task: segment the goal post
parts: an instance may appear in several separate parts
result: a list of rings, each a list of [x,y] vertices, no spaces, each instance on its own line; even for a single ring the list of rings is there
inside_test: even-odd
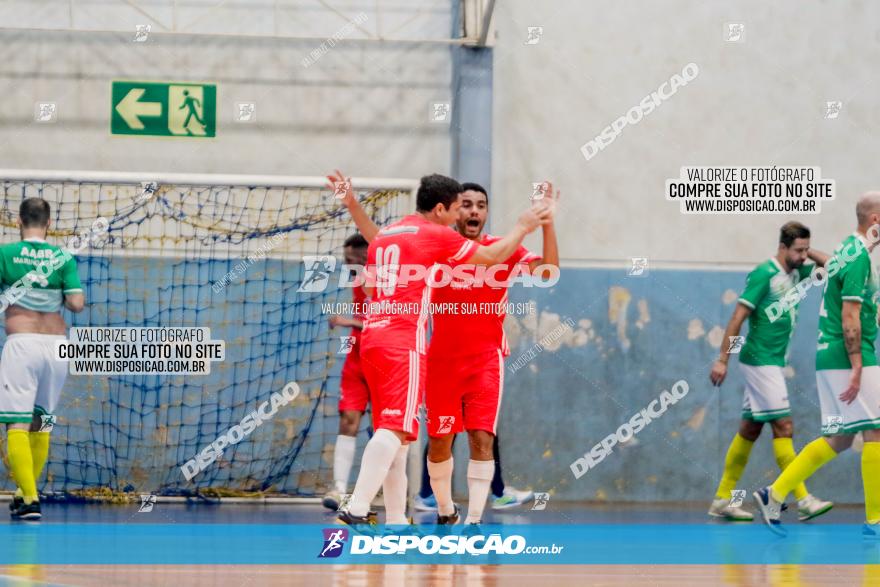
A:
[[[212,339],[225,341],[226,360],[214,364],[209,375],[167,375],[69,376],[58,409],[46,479],[41,481],[43,491],[51,495],[150,493],[161,495],[278,493],[314,497],[331,485],[333,444],[336,438],[339,373],[345,355],[339,353],[342,330],[330,330],[321,304],[350,301],[350,291],[333,281],[322,291],[298,292],[305,273],[303,256],[342,256],[342,242],[356,230],[345,207],[331,194],[325,177],[137,172],[0,170],[0,229],[4,243],[20,239],[16,221],[19,203],[26,197],[42,197],[52,205],[49,243],[63,246],[67,240],[85,232],[100,218],[106,219],[107,231],[76,254],[88,306],[82,314],[64,314],[69,326],[158,327],[209,327]],[[238,443],[225,449],[221,458],[188,481],[181,472],[181,466],[293,380],[302,390],[296,399]],[[386,178],[352,178],[353,188],[370,216],[380,226],[414,212],[417,180]],[[12,489],[7,475],[0,475],[0,489]],[[368,418],[362,424],[362,447]]]

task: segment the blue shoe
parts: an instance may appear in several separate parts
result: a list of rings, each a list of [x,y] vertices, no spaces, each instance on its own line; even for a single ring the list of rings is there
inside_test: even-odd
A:
[[[433,511],[437,511],[437,504],[435,496],[432,494],[426,498],[422,498],[419,494],[414,499],[414,509],[417,511],[425,511],[429,512]]]
[[[784,536],[788,533],[782,528],[780,520],[782,505],[774,500],[769,487],[765,487],[752,493],[757,503],[760,512],[764,521],[772,532],[780,536]]]
[[[472,522],[467,524],[462,528],[461,533],[462,536],[468,536],[483,535],[484,533],[482,527],[482,520],[478,522]]]
[[[871,540],[877,540],[880,536],[880,524],[876,523],[874,524],[870,524],[866,522],[863,526],[862,533],[863,538]]]

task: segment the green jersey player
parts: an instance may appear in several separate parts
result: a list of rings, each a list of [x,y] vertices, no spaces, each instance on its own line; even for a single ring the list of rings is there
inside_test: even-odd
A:
[[[856,208],[858,225],[856,231],[844,239],[829,262],[820,315],[816,362],[816,379],[823,424],[821,437],[808,444],[772,485],[757,491],[754,495],[766,523],[777,533],[784,533],[779,524],[781,504],[790,492],[822,466],[851,446],[856,432],[862,432],[864,441],[861,463],[865,497],[866,523],[863,530],[865,537],[875,539],[880,537],[880,372],[873,343],[877,333],[877,294],[880,287],[880,279],[871,262],[870,253],[880,238],[880,192],[868,192],[861,197]]]
[[[36,485],[48,458],[49,438],[55,419],[54,413],[67,373],[67,363],[56,359],[56,343],[65,340],[66,324],[60,312],[63,306],[76,313],[84,309],[84,295],[77,272],[75,259],[67,252],[45,242],[50,222],[50,205],[40,198],[27,198],[20,204],[19,223],[22,240],[0,246],[0,280],[5,290],[0,298],[0,305],[5,311],[7,338],[0,357],[0,422],[6,423],[10,469],[18,489],[10,507],[13,518],[34,520],[42,517]]]
[[[779,467],[783,469],[796,458],[793,443],[793,426],[783,369],[786,364],[788,346],[796,321],[798,296],[792,304],[792,292],[799,294],[798,282],[809,278],[814,267],[825,265],[828,255],[810,248],[810,230],[799,222],[788,222],[781,228],[777,254],[759,265],[748,275],[745,288],[725,332],[720,355],[712,369],[710,378],[714,385],[720,386],[726,377],[729,356],[739,348],[741,326],[747,318],[749,323],[748,334],[739,356],[740,367],[745,383],[742,415],[738,431],[727,451],[723,473],[708,515],[735,521],[751,521],[754,515],[740,507],[741,501],[732,500],[732,493],[747,463],[753,444],[759,436],[765,423],[769,423],[773,434],[773,451]],[[801,484],[794,488],[801,520],[807,520],[830,510],[833,504],[820,500],[809,494],[805,486]],[[804,264],[808,257],[817,264]]]

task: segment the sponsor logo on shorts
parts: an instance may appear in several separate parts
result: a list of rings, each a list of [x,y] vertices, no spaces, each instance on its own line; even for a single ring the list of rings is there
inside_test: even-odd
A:
[[[455,416],[438,416],[439,422],[437,432],[439,434],[446,434],[451,432],[452,428],[455,423]]]
[[[342,528],[335,528],[331,529],[323,529],[323,547],[317,558],[335,558],[340,556],[343,551],[343,548],[349,537],[349,533],[348,529]]]

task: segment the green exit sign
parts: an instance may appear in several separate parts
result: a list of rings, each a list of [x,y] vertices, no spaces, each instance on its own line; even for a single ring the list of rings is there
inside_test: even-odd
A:
[[[216,86],[212,84],[194,84],[174,82],[149,82],[113,81],[111,96],[111,134],[195,137],[214,137],[216,133]]]

